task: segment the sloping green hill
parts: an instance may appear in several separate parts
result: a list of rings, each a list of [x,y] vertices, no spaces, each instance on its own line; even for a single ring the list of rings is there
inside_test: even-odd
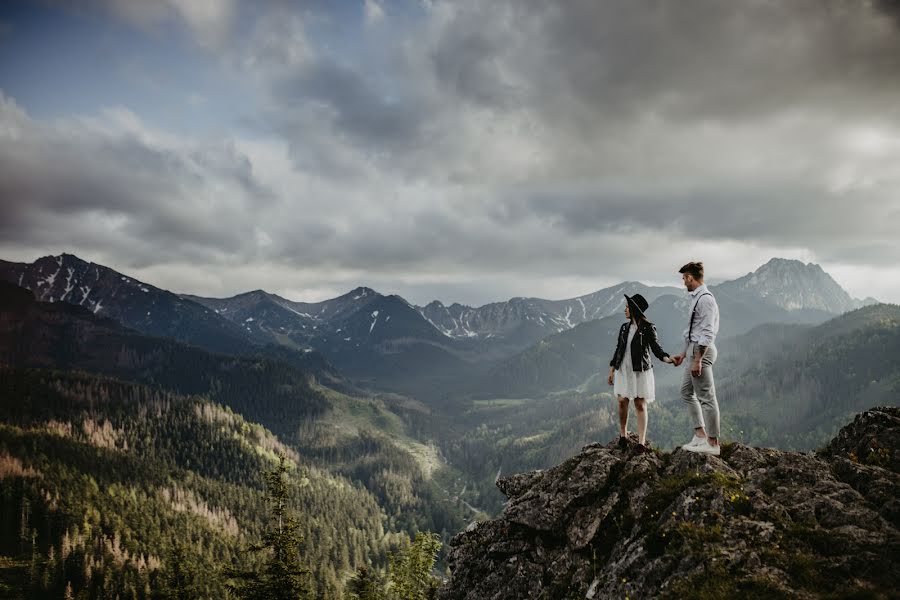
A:
[[[227,564],[252,565],[256,558],[240,551],[259,538],[267,515],[261,473],[274,464],[276,452],[286,453],[295,467],[291,475],[292,509],[299,515],[305,540],[302,554],[313,569],[320,597],[339,598],[343,580],[355,567],[369,560],[383,566],[386,552],[406,535],[385,532],[386,517],[374,496],[357,483],[315,467],[263,427],[249,422],[226,408],[199,398],[178,396],[144,386],[89,374],[4,369],[0,374],[0,453],[2,554],[26,559],[28,588],[30,597],[62,597],[67,584],[88,597],[149,597],[163,588],[177,546],[181,546],[183,565],[203,597],[225,596],[220,569]]]
[[[141,540],[148,525],[140,508],[154,490],[166,489],[184,505],[211,506],[208,495],[234,485],[236,491],[222,500],[231,516],[244,509],[248,531],[259,531],[261,471],[279,449],[289,452],[309,473],[319,473],[325,488],[301,508],[323,507],[308,523],[307,538],[324,548],[315,562],[319,584],[334,598],[348,567],[384,559],[384,545],[419,530],[443,531],[446,537],[465,525],[460,507],[447,500],[431,475],[444,466],[434,449],[407,434],[421,407],[410,401],[349,395],[323,385],[313,374],[269,357],[237,357],[214,354],[170,340],[140,335],[76,307],[35,302],[28,292],[0,297],[0,365],[4,365],[1,420],[11,473],[19,479],[19,494],[4,505],[11,520],[25,497],[31,506],[52,506],[54,496],[26,475],[33,471],[67,482],[93,478],[98,488],[118,485],[115,478],[100,481],[99,472],[127,476],[128,497],[138,504],[108,504],[102,494],[81,505],[76,500],[86,492],[74,484],[73,508],[64,519],[67,525],[45,530],[36,555],[45,557],[53,544],[58,558],[66,528],[81,523],[80,515],[96,512]],[[204,572],[235,557],[238,545],[226,538],[199,569]],[[358,522],[344,520],[359,508],[376,517],[378,536]],[[183,493],[172,488],[171,479],[205,483],[204,496],[197,487]],[[129,589],[160,584],[139,572],[129,579]],[[122,591],[127,562],[107,564]],[[20,517],[6,529],[13,532],[34,526]],[[191,534],[174,525],[165,531],[173,538]],[[97,450],[90,442],[96,438],[115,446]],[[214,543],[198,535],[189,538],[207,548]],[[26,547],[10,540],[10,556]],[[21,577],[21,569],[13,566],[9,578]],[[94,586],[90,598],[107,593]],[[163,508],[152,505],[160,520]],[[50,580],[41,589],[56,589]],[[160,559],[158,543],[152,555]],[[29,566],[29,580],[37,574]]]
[[[437,462],[432,451],[406,434],[406,421],[418,410],[400,402],[392,405],[367,395],[356,396],[326,386],[314,374],[268,356],[244,357],[214,354],[172,340],[141,335],[74,305],[36,302],[29,292],[0,283],[13,291],[0,297],[0,364],[57,369],[81,369],[149,385],[179,394],[202,395],[271,430],[285,443],[306,453],[321,466],[359,480],[376,493],[391,518],[391,527],[412,532],[420,528],[439,532],[463,525],[457,509],[447,507],[430,476]]]
[[[717,370],[720,393],[731,415],[759,429],[752,434],[753,442],[800,448],[823,442],[851,415],[876,405],[897,405],[900,401],[900,305],[877,304],[853,311],[815,327],[761,328],[734,340],[734,347]]]

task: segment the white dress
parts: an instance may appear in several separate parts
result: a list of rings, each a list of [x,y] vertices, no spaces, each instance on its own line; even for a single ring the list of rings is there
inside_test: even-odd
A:
[[[614,394],[630,399],[641,398],[652,403],[655,399],[655,381],[652,369],[641,371],[634,371],[631,355],[631,344],[637,330],[636,326],[632,323],[629,329],[624,357],[620,366],[614,373]]]

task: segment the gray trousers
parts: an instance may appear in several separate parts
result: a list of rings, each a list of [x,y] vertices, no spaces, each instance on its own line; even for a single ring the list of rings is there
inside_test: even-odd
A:
[[[698,377],[692,376],[691,369],[696,348],[696,343],[691,343],[688,348],[688,352],[684,362],[685,366],[681,390],[681,397],[688,407],[691,421],[694,428],[704,427],[707,435],[715,438],[719,438],[720,420],[719,409],[717,401],[712,365],[716,362],[717,352],[715,345],[710,345],[702,361],[701,375]]]

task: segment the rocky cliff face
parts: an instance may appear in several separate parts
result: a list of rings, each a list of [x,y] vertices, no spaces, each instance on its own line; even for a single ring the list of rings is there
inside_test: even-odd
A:
[[[900,581],[900,407],[872,409],[860,415],[820,452],[804,454],[736,445],[726,446],[719,458],[677,450],[672,453],[641,453],[633,443],[627,449],[593,444],[555,468],[498,479],[497,485],[509,499],[501,518],[473,525],[451,541],[450,564],[453,576],[439,592],[443,600],[554,598],[895,598]]]

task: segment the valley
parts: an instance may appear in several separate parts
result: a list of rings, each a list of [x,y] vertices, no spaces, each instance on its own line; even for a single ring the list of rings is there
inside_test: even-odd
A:
[[[615,401],[604,379],[625,294],[640,291],[653,299],[648,311],[668,352],[678,352],[687,302],[676,288],[651,288],[632,282],[564,302],[516,298],[476,309],[459,305],[419,307],[364,287],[321,303],[294,302],[260,290],[221,300],[174,294],[68,254],[23,265],[0,263],[0,362],[3,366],[2,459],[13,482],[3,499],[4,555],[13,578],[26,578],[30,585],[52,590],[75,577],[54,559],[61,551],[82,561],[80,583],[95,590],[126,590],[159,585],[152,574],[172,558],[174,533],[194,527],[189,544],[205,548],[194,566],[198,583],[211,595],[222,589],[200,574],[223,562],[239,563],[233,540],[259,532],[259,471],[280,452],[291,458],[299,493],[292,502],[302,519],[308,557],[323,556],[314,584],[323,598],[340,598],[347,578],[358,566],[386,569],[388,555],[418,531],[436,531],[445,542],[469,524],[500,515],[506,500],[496,486],[497,478],[558,465],[590,444],[616,438]],[[814,450],[829,440],[855,413],[877,405],[894,405],[900,393],[900,307],[851,299],[817,266],[775,259],[748,277],[711,288],[720,297],[723,325],[716,368],[725,440],[790,450]],[[683,443],[690,430],[677,392],[682,371],[657,362],[657,402],[650,406],[649,440],[665,451]],[[125,568],[102,550],[111,538],[124,556],[144,556],[150,567]],[[354,510],[333,505],[325,490],[338,490]],[[145,525],[136,506],[149,506],[159,524]],[[356,524],[346,524],[335,516],[360,512]],[[45,557],[23,564],[24,550]],[[445,570],[446,549],[437,563]]]

